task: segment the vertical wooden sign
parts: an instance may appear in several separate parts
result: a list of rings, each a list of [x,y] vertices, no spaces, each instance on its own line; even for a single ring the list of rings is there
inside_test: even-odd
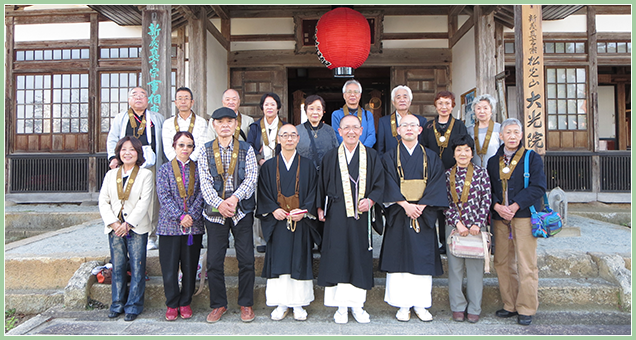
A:
[[[142,51],[141,55],[142,63],[142,70],[141,85],[148,93],[148,109],[161,114],[166,118],[171,116],[171,58],[171,6],[159,5],[148,5],[142,12]]]
[[[523,90],[520,101],[520,112],[523,116],[524,132],[524,140],[526,148],[532,149],[541,155],[545,155],[546,128],[544,85],[544,66],[541,5],[517,5],[515,11],[515,30],[516,50],[517,86]]]

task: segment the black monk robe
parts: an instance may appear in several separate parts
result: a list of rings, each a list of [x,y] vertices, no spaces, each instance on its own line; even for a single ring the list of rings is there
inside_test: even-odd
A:
[[[420,230],[418,234],[411,226],[411,220],[400,205],[394,203],[385,209],[386,223],[380,258],[380,270],[391,273],[409,273],[417,275],[430,275],[437,276],[443,274],[437,240],[435,225],[438,210],[448,208],[448,203],[444,173],[441,160],[435,152],[426,148],[428,181],[426,188],[422,197],[418,202],[409,202],[427,206],[418,219]],[[383,160],[386,175],[385,188],[383,202],[390,203],[406,200],[400,191],[400,180],[397,170],[396,148],[384,153]],[[401,164],[404,170],[404,179],[423,179],[423,158],[424,154],[419,144],[414,150],[413,155],[409,154],[403,143],[400,143],[400,152]]]
[[[277,278],[281,275],[290,274],[292,279],[301,280],[313,280],[312,261],[312,250],[314,242],[320,244],[320,237],[316,230],[315,221],[307,217],[297,222],[295,231],[287,230],[287,219],[279,221],[271,213],[279,208],[276,175],[276,159],[283,156],[279,155],[265,162],[261,168],[258,183],[258,197],[256,215],[261,221],[263,236],[267,244],[262,274],[263,278]],[[317,216],[316,207],[316,194],[317,174],[312,161],[304,157],[300,157],[299,192],[299,209],[304,209],[313,216]],[[294,196],[297,170],[299,165],[298,154],[296,154],[288,172],[282,157],[279,161],[280,182],[282,195],[289,196]]]
[[[360,214],[358,221],[353,217],[347,217],[341,174],[338,157],[338,147],[328,152],[323,158],[318,188],[319,192],[319,207],[325,209],[325,196],[328,201],[326,211],[324,231],[319,272],[317,284],[321,286],[334,286],[340,283],[349,283],[358,288],[369,290],[373,287],[373,253],[369,250],[368,231],[368,212]],[[381,161],[375,150],[365,146],[367,155],[367,165],[366,188],[364,198],[369,198],[375,202],[382,202],[384,185],[384,172]],[[358,178],[359,170],[359,148],[364,146],[359,143],[348,166],[349,175],[354,179]],[[357,190],[354,182],[350,181],[352,195],[355,197]],[[356,201],[354,208],[358,206]]]

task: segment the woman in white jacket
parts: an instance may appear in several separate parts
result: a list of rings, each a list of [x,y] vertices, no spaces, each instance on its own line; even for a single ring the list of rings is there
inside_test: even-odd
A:
[[[99,197],[99,210],[105,226],[104,233],[108,235],[111,259],[113,265],[112,278],[112,301],[108,318],[115,318],[125,312],[125,321],[133,321],[143,310],[145,285],[146,258],[148,234],[151,230],[151,224],[148,211],[153,191],[154,179],[151,170],[140,168],[145,161],[141,142],[134,137],[126,136],[118,141],[115,150],[115,155],[120,166],[109,171],[104,178]],[[126,293],[126,275],[128,262],[131,270],[130,291]]]

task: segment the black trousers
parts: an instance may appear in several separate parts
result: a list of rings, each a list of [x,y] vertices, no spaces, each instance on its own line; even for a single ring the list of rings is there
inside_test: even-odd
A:
[[[446,224],[444,211],[442,210],[438,210],[437,215],[438,213],[438,233],[439,241],[444,249],[445,247],[446,249],[446,241],[445,237],[446,233],[445,230]]]
[[[229,246],[229,232],[231,231],[234,237],[235,244],[234,245],[239,267],[239,289],[238,304],[241,306],[253,306],[254,286],[255,276],[253,238],[252,226],[254,217],[252,213],[249,213],[235,225],[230,218],[225,219],[225,224],[212,223],[205,219],[205,225],[207,232],[207,271],[210,295],[210,308],[228,307],[224,271],[224,263],[227,249]]]
[[[202,242],[203,235],[193,235],[193,245],[187,246],[188,235],[170,236],[160,235],[159,250],[159,259],[162,271],[164,286],[164,291],[166,298],[166,306],[172,308],[176,308],[190,305],[195,288],[196,280],[196,275]],[[182,289],[179,288],[178,275],[179,265],[183,274],[182,281]]]

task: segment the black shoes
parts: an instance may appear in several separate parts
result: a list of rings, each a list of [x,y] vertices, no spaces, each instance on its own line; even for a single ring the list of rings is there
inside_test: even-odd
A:
[[[501,310],[496,311],[496,316],[499,317],[503,318],[507,318],[518,315],[518,312],[511,312],[504,309],[499,309]]]
[[[517,320],[518,324],[526,326],[530,325],[532,321],[532,316],[527,315],[523,315],[519,314],[517,318]]]
[[[139,315],[135,314],[126,314],[124,320],[125,321],[134,321],[137,317]]]
[[[108,315],[108,318],[116,318],[123,313],[119,312],[110,311]]]
[[[260,245],[256,247],[257,252],[260,253],[265,253],[266,251],[266,245]]]

